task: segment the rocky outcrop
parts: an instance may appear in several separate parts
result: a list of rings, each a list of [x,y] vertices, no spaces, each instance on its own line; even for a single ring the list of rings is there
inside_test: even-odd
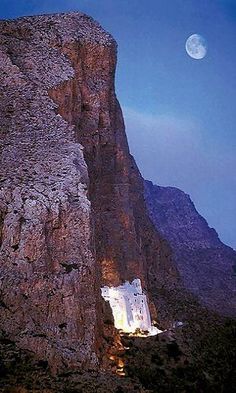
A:
[[[221,242],[215,230],[209,227],[206,221],[197,211],[189,196],[179,189],[171,187],[162,187],[154,185],[149,181],[145,181],[145,197],[148,210],[151,218],[156,227],[160,232],[170,243],[178,269],[185,287],[189,290],[205,305],[209,308],[223,315],[236,316],[236,284],[233,267],[236,263],[236,252],[232,249]]]
[[[69,367],[96,368],[104,350],[102,339],[103,331],[101,285],[117,285],[125,281],[140,277],[149,297],[152,316],[156,316],[151,287],[164,287],[170,291],[178,284],[178,274],[172,261],[169,246],[157,233],[147,214],[143,193],[143,180],[128,149],[122,114],[114,92],[114,77],[116,61],[116,44],[112,37],[90,18],[79,13],[22,18],[14,21],[1,21],[1,64],[1,194],[0,211],[1,215],[0,306],[0,329],[21,348],[29,350],[39,359],[47,360],[54,371]]]
[[[117,352],[122,353],[123,347],[112,323],[111,309],[102,301],[101,287],[105,285],[118,286],[126,281],[140,278],[148,300],[152,317],[159,320],[164,328],[179,318],[187,315],[185,311],[194,303],[188,293],[189,289],[210,308],[232,315],[233,297],[226,301],[231,289],[229,262],[235,255],[233,251],[222,244],[216,234],[196,212],[184,193],[169,188],[165,189],[146,183],[146,203],[144,197],[144,183],[133,158],[129,152],[121,110],[115,94],[114,83],[117,50],[115,40],[88,16],[78,13],[21,18],[15,21],[1,21],[0,46],[1,174],[0,185],[0,330],[6,340],[11,340],[22,350],[26,350],[47,367],[47,363],[54,372],[70,369],[94,370],[108,367],[108,357],[118,359]],[[171,249],[165,238],[170,242],[174,253],[174,260]]]
[[[0,314],[0,326],[21,348],[26,349],[37,355],[38,359],[46,359],[55,370],[68,366],[73,367],[96,367],[98,361],[96,345],[97,335],[97,308],[100,291],[96,282],[96,264],[93,251],[93,240],[91,228],[91,205],[87,196],[88,182],[87,166],[84,159],[82,146],[76,141],[74,129],[55,113],[56,106],[47,94],[49,88],[74,77],[74,71],[68,59],[56,49],[50,46],[50,30],[53,24],[53,17],[41,17],[11,22],[1,22],[1,203],[0,207],[1,211]]]
[[[89,174],[89,198],[91,202],[94,215],[96,252],[96,257],[101,269],[101,281],[103,285],[119,285],[125,281],[140,277],[147,291],[150,274],[158,277],[158,281],[163,282],[169,276],[170,286],[176,281],[177,273],[172,263],[169,249],[167,243],[158,236],[147,214],[143,194],[143,181],[135,162],[129,151],[121,109],[115,95],[114,76],[116,61],[116,44],[110,36],[106,35],[106,40],[101,43],[92,43],[84,45],[76,42],[65,46],[61,49],[71,61],[75,72],[75,79],[64,83],[50,90],[49,94],[58,105],[58,111],[67,122],[75,125],[76,138],[84,147],[84,154]]]

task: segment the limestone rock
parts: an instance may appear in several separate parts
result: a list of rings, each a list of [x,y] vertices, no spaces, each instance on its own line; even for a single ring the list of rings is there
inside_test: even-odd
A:
[[[0,59],[1,97],[1,200],[0,204],[1,216],[0,309],[0,327],[23,349],[27,349],[42,359],[47,359],[53,370],[69,366],[73,368],[83,365],[87,367],[97,367],[96,338],[97,300],[100,296],[96,281],[96,270],[93,246],[91,219],[91,204],[87,197],[88,179],[87,166],[84,159],[82,146],[76,141],[74,129],[55,113],[56,106],[48,95],[48,88],[74,76],[74,72],[68,59],[50,44],[50,40],[56,37],[56,32],[50,36],[54,25],[53,17],[39,17],[10,22],[1,21],[1,55]],[[81,35],[88,20],[79,14],[76,18],[78,31]],[[88,22],[88,31],[92,30]],[[67,31],[63,39],[67,39]]]
[[[103,325],[102,301],[100,289],[102,285],[118,285],[125,281],[140,278],[149,298],[152,316],[157,316],[149,284],[154,277],[158,286],[174,287],[178,281],[178,274],[171,259],[171,254],[167,243],[158,236],[147,214],[143,194],[143,180],[128,149],[121,110],[115,95],[114,80],[116,61],[116,44],[113,38],[88,16],[78,13],[28,17],[12,21],[1,21],[0,46],[1,164],[0,217],[1,249],[0,272],[0,328],[21,348],[30,350],[37,358],[47,360],[54,371],[69,367],[96,368],[104,350],[102,339]]]

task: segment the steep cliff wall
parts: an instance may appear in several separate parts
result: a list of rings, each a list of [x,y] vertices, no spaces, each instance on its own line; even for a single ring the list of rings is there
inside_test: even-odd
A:
[[[74,77],[74,71],[66,57],[49,45],[50,29],[54,19],[40,17],[11,22],[1,22],[1,70],[0,77],[1,101],[1,200],[0,205],[1,217],[0,304],[0,328],[16,341],[19,346],[32,352],[42,359],[47,359],[54,370],[65,366],[76,367],[80,366],[95,367],[97,363],[96,346],[97,317],[96,312],[100,290],[96,282],[96,264],[93,253],[93,244],[91,226],[91,204],[87,197],[88,179],[87,167],[83,155],[83,148],[76,140],[74,130],[55,112],[56,106],[47,94],[48,88]],[[49,29],[39,29],[43,20]]]
[[[97,367],[102,331],[102,312],[100,287],[105,284],[115,285],[134,278],[141,278],[143,286],[148,292],[152,315],[157,314],[152,299],[151,283],[171,291],[178,282],[178,274],[172,262],[170,250],[166,242],[159,237],[147,215],[143,194],[143,181],[128,148],[121,111],[114,92],[114,78],[116,59],[116,44],[111,36],[89,17],[78,13],[22,18],[15,21],[1,21],[1,75],[1,198],[0,329],[6,332],[21,348],[29,350],[39,358],[46,359],[55,370],[65,367],[88,367],[93,368]]]
[[[114,83],[114,77],[116,61],[116,44],[110,36],[106,35],[106,41],[86,44],[79,42],[60,47],[62,51],[69,57],[75,70],[75,79],[50,90],[49,94],[59,106],[57,111],[71,124],[75,124],[77,140],[84,146],[84,153],[89,173],[89,195],[92,205],[95,223],[96,257],[102,272],[102,284],[118,285],[127,280],[131,280],[137,277],[141,278],[146,289],[148,289],[149,275],[158,276],[158,281],[162,282],[169,278],[170,286],[175,282],[177,274],[171,261],[168,245],[157,234],[147,214],[143,194],[143,180],[133,158],[129,153],[122,113],[115,94]]]
[[[168,244],[157,233],[147,214],[144,198],[143,180],[133,158],[129,152],[121,109],[115,95],[114,80],[116,61],[116,43],[107,33],[103,33],[103,39],[85,43],[81,40],[64,45],[54,40],[53,45],[61,50],[70,60],[75,71],[75,79],[65,82],[49,90],[49,94],[58,105],[58,111],[67,122],[75,125],[76,138],[84,147],[84,156],[88,166],[89,180],[89,197],[91,201],[95,226],[96,259],[101,269],[101,285],[118,285],[127,280],[132,280],[137,277],[141,278],[144,288],[148,291],[150,282],[153,278],[162,287],[164,282],[167,288],[172,288],[178,281],[178,274],[171,259],[171,255]]]
[[[162,187],[154,185],[149,181],[145,181],[145,197],[150,216],[156,227],[169,242],[172,248],[176,263],[185,287],[193,293],[207,307],[224,315],[236,316],[236,282],[232,267],[236,264],[236,252],[222,243],[219,238],[215,230],[209,227],[206,221],[196,210],[189,196],[182,191],[172,187]]]

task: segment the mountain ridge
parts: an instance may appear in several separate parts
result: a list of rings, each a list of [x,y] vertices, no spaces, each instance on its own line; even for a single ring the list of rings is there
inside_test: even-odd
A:
[[[231,316],[235,316],[236,310],[236,296],[235,280],[233,274],[233,267],[236,263],[236,252],[230,247],[221,242],[215,229],[209,227],[207,222],[197,211],[189,196],[180,189],[173,187],[164,187],[155,185],[150,181],[145,181],[145,197],[150,216],[154,224],[160,232],[169,242],[172,248],[179,271],[187,289],[199,297],[203,304],[220,313]]]

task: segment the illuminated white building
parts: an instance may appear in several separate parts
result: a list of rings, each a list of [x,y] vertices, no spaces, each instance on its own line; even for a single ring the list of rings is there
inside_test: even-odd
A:
[[[143,293],[140,279],[135,279],[130,283],[126,281],[124,284],[117,287],[110,287],[106,286],[101,289],[103,298],[110,303],[114,319],[114,324],[116,328],[128,333],[135,333],[136,329],[139,329],[144,332],[148,332],[148,335],[155,335],[162,332],[152,325],[146,295]]]

